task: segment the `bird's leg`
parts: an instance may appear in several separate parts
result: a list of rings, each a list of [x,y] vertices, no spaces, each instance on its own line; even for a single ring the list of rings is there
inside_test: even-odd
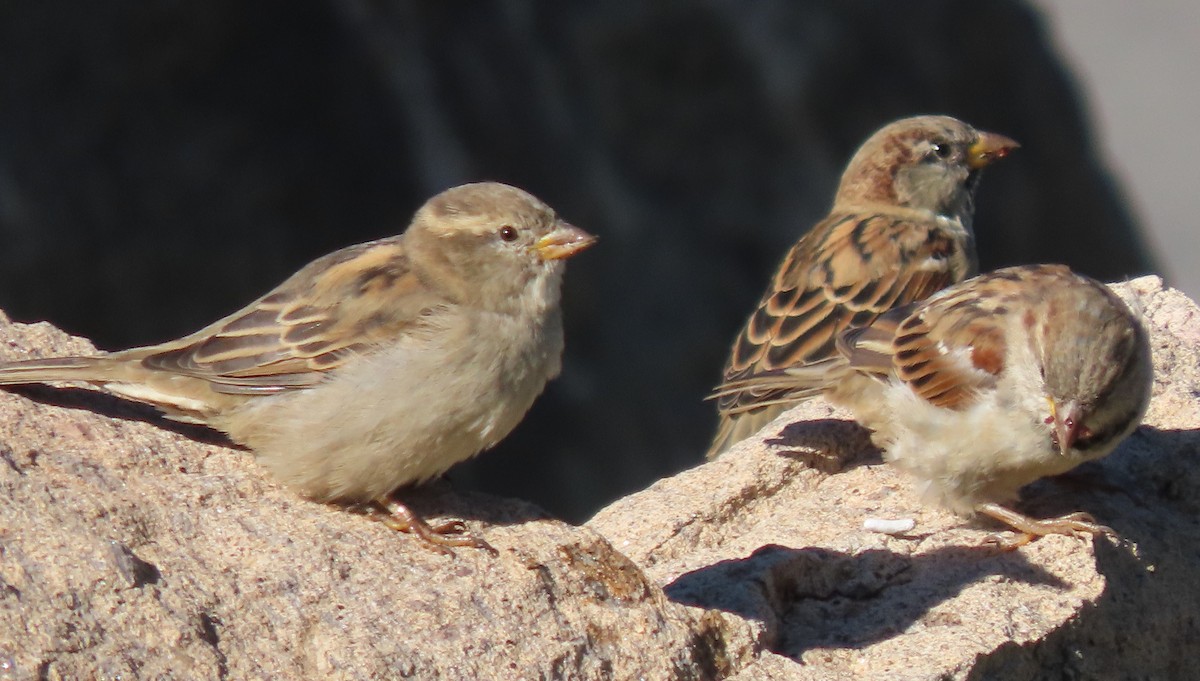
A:
[[[433,527],[406,506],[395,499],[385,497],[374,502],[370,516],[393,530],[412,534],[429,548],[445,555],[454,556],[453,552],[449,547],[464,547],[481,548],[495,555],[499,555],[497,551],[483,539],[470,533],[464,523],[458,520],[450,521]]]
[[[976,506],[976,511],[999,521],[1020,532],[1015,538],[1003,538],[995,534],[987,540],[1007,551],[1021,547],[1039,537],[1051,534],[1060,534],[1076,536],[1083,534],[1117,536],[1115,531],[1108,527],[1097,523],[1090,515],[1080,512],[1044,520],[1034,519],[995,503],[986,503]]]

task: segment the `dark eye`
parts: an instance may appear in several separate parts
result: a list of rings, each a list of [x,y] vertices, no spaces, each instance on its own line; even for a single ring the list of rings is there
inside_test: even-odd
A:
[[[507,225],[501,227],[498,233],[501,239],[506,242],[511,242],[517,239],[518,233],[514,227]]]
[[[942,142],[934,142],[931,147],[934,154],[941,159],[948,159],[952,153],[952,148],[948,143]]]

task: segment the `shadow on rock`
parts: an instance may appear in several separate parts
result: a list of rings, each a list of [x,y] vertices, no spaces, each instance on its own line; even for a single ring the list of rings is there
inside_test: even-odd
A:
[[[968,679],[1063,678],[1126,678],[1195,679],[1194,660],[1200,635],[1200,622],[1194,615],[1200,608],[1200,521],[1200,431],[1143,426],[1106,459],[1083,466],[1070,474],[1042,481],[1030,489],[1030,507],[1053,512],[1083,509],[1118,532],[1120,543],[1101,541],[1095,544],[1096,566],[1107,582],[1103,595],[1082,615],[1035,647],[1011,644],[979,661]],[[1070,493],[1050,493],[1056,488]]]
[[[1024,488],[1018,509],[1034,517],[1045,518],[1081,511],[1088,513],[1101,523],[1114,529],[1121,538],[1139,545],[1161,541],[1167,526],[1177,522],[1173,515],[1183,518],[1200,517],[1200,441],[1200,430],[1165,430],[1143,425],[1107,457],[1081,466],[1061,475],[1041,480]]]
[[[809,648],[859,648],[896,636],[938,604],[956,596],[965,586],[990,576],[1066,589],[1061,580],[1026,560],[1020,553],[1000,553],[995,548],[948,547],[915,557],[884,550],[870,550],[854,555],[822,548],[796,549],[768,544],[744,559],[725,561],[682,575],[664,590],[670,599],[687,605],[723,610],[764,623],[766,648],[797,660]]]
[[[199,443],[241,449],[245,448],[229,439],[224,433],[202,425],[177,422],[165,417],[162,412],[151,406],[97,390],[70,387],[60,388],[38,383],[3,386],[2,389],[38,403],[51,406],[87,411],[109,418],[147,423],[156,427],[181,435]]]
[[[823,473],[832,475],[856,466],[882,463],[881,451],[871,442],[869,430],[851,420],[835,419],[816,419],[789,423],[776,437],[765,440],[767,444],[783,449],[778,454],[800,460],[808,466]]]
[[[402,487],[392,495],[411,510],[427,520],[440,518],[474,520],[493,526],[512,526],[534,521],[555,519],[551,514],[534,504],[517,499],[500,497],[485,493],[468,491],[462,492],[455,491],[452,484],[444,480],[440,480],[414,487]]]

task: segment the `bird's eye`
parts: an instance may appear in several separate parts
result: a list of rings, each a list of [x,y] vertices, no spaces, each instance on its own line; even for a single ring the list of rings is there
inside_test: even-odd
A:
[[[498,233],[501,239],[506,242],[511,242],[517,239],[518,233],[514,227],[507,225],[501,227]]]
[[[933,154],[942,159],[948,159],[952,153],[952,149],[950,145],[944,142],[934,142],[931,147]]]

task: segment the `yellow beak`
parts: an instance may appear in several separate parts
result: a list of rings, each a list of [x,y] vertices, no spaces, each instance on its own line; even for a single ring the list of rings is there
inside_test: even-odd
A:
[[[980,132],[978,138],[968,149],[967,164],[973,169],[980,169],[999,159],[1003,158],[1014,149],[1018,148],[1020,144],[1008,137],[994,133]]]
[[[534,247],[541,259],[546,261],[566,258],[576,254],[596,243],[597,238],[584,230],[564,222],[560,221],[555,229],[535,242]]]

